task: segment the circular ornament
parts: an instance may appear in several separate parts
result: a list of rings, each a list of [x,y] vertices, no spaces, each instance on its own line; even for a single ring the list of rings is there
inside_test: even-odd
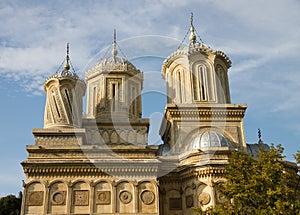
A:
[[[152,191],[146,190],[142,192],[141,195],[141,200],[142,200],[144,204],[149,205],[153,203],[155,199],[155,195]]]
[[[60,205],[64,203],[65,197],[63,192],[55,192],[54,194],[53,192],[52,199],[52,203],[58,205]]]
[[[210,202],[211,198],[211,196],[207,193],[203,192],[205,193],[201,193],[198,197],[198,201],[203,205],[206,205]]]
[[[132,194],[128,191],[123,191],[119,194],[119,198],[122,203],[127,204],[131,202],[132,198]]]
[[[186,207],[189,208],[193,207],[193,201],[194,203],[193,198],[193,196],[191,195],[189,196],[187,196],[186,199]]]

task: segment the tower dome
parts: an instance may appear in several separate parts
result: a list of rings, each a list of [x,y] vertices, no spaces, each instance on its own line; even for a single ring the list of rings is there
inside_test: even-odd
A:
[[[47,128],[57,127],[72,128],[76,127],[77,128],[81,127],[82,115],[82,98],[85,93],[86,86],[83,80],[79,78],[75,72],[70,70],[69,57],[69,46],[67,43],[67,55],[65,60],[65,64],[63,70],[57,72],[46,79],[44,83],[44,90],[46,94],[46,103],[44,117],[44,127]]]
[[[182,104],[205,103],[218,103],[223,104],[230,103],[230,96],[228,80],[228,70],[231,65],[231,61],[224,52],[214,50],[202,42],[198,42],[196,37],[195,30],[193,23],[193,14],[191,18],[189,44],[183,47],[178,49],[174,52],[163,62],[162,69],[162,74],[167,83],[168,103],[179,105]]]
[[[118,56],[116,37],[116,33],[114,30],[114,39],[112,47],[112,55],[99,61],[93,68],[86,72],[86,81],[88,90],[87,101],[87,117],[94,117],[103,120],[112,120],[111,117],[114,116],[119,120],[126,118],[137,119],[141,116],[142,111],[141,102],[141,93],[143,85],[143,73],[134,66],[129,60],[124,57]]]

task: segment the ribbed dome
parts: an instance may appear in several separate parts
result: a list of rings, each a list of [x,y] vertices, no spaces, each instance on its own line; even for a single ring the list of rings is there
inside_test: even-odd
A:
[[[65,78],[72,79],[76,80],[80,78],[79,77],[75,72],[69,70],[65,70],[64,68],[64,70],[56,72],[56,73],[48,77],[45,81],[45,83],[49,81],[51,79],[60,79]]]
[[[210,131],[209,132],[205,132],[195,137],[191,143],[191,149],[196,149],[214,147],[226,147],[231,146],[231,144],[229,140],[228,140],[222,135],[216,132]]]

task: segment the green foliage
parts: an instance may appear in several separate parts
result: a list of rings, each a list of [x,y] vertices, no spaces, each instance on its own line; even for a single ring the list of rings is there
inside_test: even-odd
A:
[[[292,215],[300,214],[300,201],[296,186],[298,179],[296,171],[286,167],[282,157],[283,149],[280,145],[276,147],[272,146],[271,147],[270,151],[260,150],[257,160],[245,153],[236,152],[232,152],[231,157],[227,166],[225,175],[226,181],[223,183],[215,184],[216,189],[219,194],[227,200],[218,203],[214,209],[209,209],[206,211],[201,211],[199,208],[194,210],[199,214],[222,215],[242,215],[246,214],[261,215],[277,214]],[[299,163],[300,154],[298,151],[298,161]]]
[[[14,196],[15,195],[10,195],[0,198],[0,215],[18,215],[20,214],[22,198],[22,193],[20,192],[18,197]]]

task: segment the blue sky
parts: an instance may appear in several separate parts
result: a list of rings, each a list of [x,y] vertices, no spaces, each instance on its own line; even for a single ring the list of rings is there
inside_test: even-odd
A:
[[[19,163],[27,158],[25,146],[35,143],[30,129],[43,127],[43,115],[45,100],[43,89],[43,82],[46,77],[56,72],[65,56],[65,43],[70,42],[71,59],[77,73],[84,78],[84,72],[103,57],[112,40],[113,28],[117,29],[119,45],[127,58],[145,73],[145,86],[143,95],[144,117],[150,117],[153,127],[148,141],[153,144],[158,142],[156,131],[165,103],[165,84],[161,77],[160,70],[162,61],[178,47],[189,27],[190,12],[194,11],[194,25],[202,40],[213,49],[224,51],[233,62],[229,75],[232,103],[247,103],[248,107],[245,118],[246,139],[248,143],[257,142],[257,128],[262,128],[262,138],[266,143],[283,144],[288,160],[293,160],[292,156],[300,146],[300,61],[300,0],[254,0],[250,1],[230,0],[223,1],[197,0],[184,1],[180,0],[142,1],[138,0],[126,1],[37,1],[11,1],[1,0],[0,5],[0,67],[1,131],[0,196],[18,192],[22,189],[21,182],[25,177]]]

